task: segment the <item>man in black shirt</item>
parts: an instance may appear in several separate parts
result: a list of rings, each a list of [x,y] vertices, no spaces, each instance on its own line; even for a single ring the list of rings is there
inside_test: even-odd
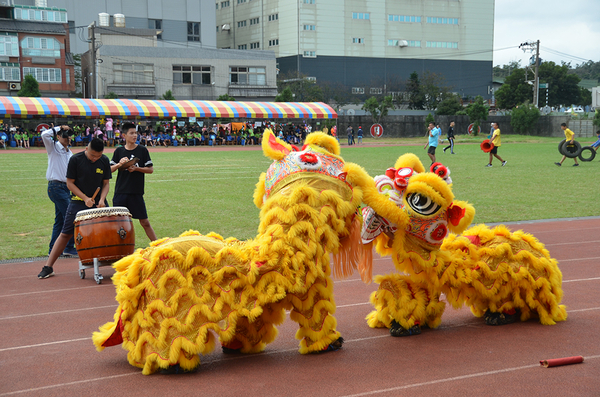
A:
[[[104,146],[103,140],[94,137],[84,151],[71,156],[67,168],[66,180],[67,186],[71,193],[71,200],[68,206],[62,230],[51,251],[46,264],[38,275],[41,280],[53,276],[53,265],[66,247],[67,243],[74,233],[74,221],[78,211],[95,207],[100,208],[108,206],[106,199],[109,189],[109,180],[111,179],[110,160],[103,154]],[[100,188],[100,195],[95,193]]]
[[[141,225],[144,229],[149,239],[153,241],[157,239],[156,235],[148,219],[145,203],[143,196],[144,192],[144,184],[145,180],[144,175],[153,173],[153,164],[147,148],[136,144],[137,138],[137,132],[134,124],[126,122],[123,126],[123,131],[125,142],[125,146],[116,148],[111,163],[111,172],[119,171],[117,177],[114,196],[113,197],[113,205],[126,207],[132,215],[132,219],[139,219]],[[121,166],[134,158],[138,159],[136,163],[125,169]]]
[[[455,154],[454,151],[454,138],[455,140],[454,129],[455,124],[453,120],[450,124],[447,134],[448,142],[449,140],[449,145],[443,149],[444,154],[446,150],[450,148],[451,150],[451,154]]]

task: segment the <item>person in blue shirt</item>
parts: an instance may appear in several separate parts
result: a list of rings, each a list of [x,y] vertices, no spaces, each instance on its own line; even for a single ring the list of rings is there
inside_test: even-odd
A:
[[[435,152],[439,142],[440,129],[436,128],[433,122],[430,122],[428,128],[429,132],[428,133],[428,141],[424,147],[425,150],[429,145],[428,152],[428,156],[430,157],[432,164],[436,162]]]

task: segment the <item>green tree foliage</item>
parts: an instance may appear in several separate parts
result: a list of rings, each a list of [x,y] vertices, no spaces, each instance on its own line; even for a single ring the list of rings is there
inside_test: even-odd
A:
[[[82,95],[82,84],[81,61],[81,54],[73,54],[74,66],[74,75],[75,91],[76,91],[75,95],[79,97],[83,96]]]
[[[528,134],[537,122],[540,116],[540,112],[533,104],[526,103],[519,106],[512,110],[511,115],[511,119],[510,123],[513,129],[521,134]]]
[[[456,115],[457,111],[458,112],[464,109],[458,95],[448,94],[438,105],[436,111],[436,115]]]
[[[216,99],[219,101],[236,101],[236,99],[234,97],[230,96],[227,94],[222,94]]]
[[[379,123],[381,118],[387,116],[390,109],[394,107],[393,103],[393,99],[391,95],[385,97],[380,101],[375,97],[371,97],[365,101],[362,109],[371,114],[374,123]]]
[[[548,105],[555,107],[562,105],[581,105],[587,99],[583,97],[578,85],[581,79],[575,74],[569,73],[570,69],[568,64],[557,65],[553,62],[543,62],[539,68],[540,83],[549,83]],[[495,94],[498,108],[505,109],[511,109],[519,104],[532,101],[533,97],[533,87],[526,82],[525,73],[525,69],[516,69],[505,79],[505,83]],[[545,90],[540,90],[540,105],[544,104],[543,96]],[[530,69],[527,74],[527,79],[533,80],[533,73]]]
[[[421,91],[421,83],[418,75],[416,71],[410,74],[409,80],[406,85],[406,90],[408,93],[408,104],[410,109],[414,109],[419,110],[424,109],[425,103],[425,99],[423,94]]]
[[[165,100],[175,100],[175,98],[171,90],[167,90],[161,97],[160,99]]]
[[[117,94],[113,92],[110,92],[103,97],[106,99],[118,99],[118,95]]]
[[[439,104],[448,94],[449,88],[445,86],[445,78],[441,75],[427,71],[425,72],[421,81],[421,86],[420,90],[423,100],[423,105],[426,110],[435,110]]]
[[[357,104],[360,102],[356,96],[353,96],[349,88],[339,82],[335,83],[329,82],[323,83],[317,83],[321,90],[323,97],[323,101],[328,104],[337,111],[342,107],[348,104]]]
[[[292,92],[290,87],[286,87],[279,93],[278,93],[274,100],[276,102],[293,102],[294,100],[294,96]]]
[[[278,87],[278,92],[282,92],[285,88],[289,88],[293,95],[294,101],[299,102],[324,102],[323,93],[321,87],[313,80],[308,79],[307,76],[302,75],[298,76],[295,72],[290,72],[280,77],[277,83]]]
[[[570,71],[579,77],[583,80],[600,80],[600,62],[594,62],[590,60],[584,63],[578,65]]]
[[[583,106],[591,105],[592,103],[592,95],[591,91],[585,88],[581,87],[579,87],[580,91],[580,102],[579,104]]]
[[[600,127],[600,110],[596,109],[593,121],[593,125],[599,127]]]
[[[473,130],[473,134],[478,136],[479,125],[480,127],[481,122],[486,120],[489,113],[489,108],[484,102],[483,97],[477,96],[474,102],[468,105],[465,110],[469,118],[470,123],[474,123]]]
[[[493,67],[493,77],[496,79],[503,79],[507,77],[511,74],[513,70],[519,69],[521,68],[520,61],[512,61],[508,63],[510,64],[500,66],[498,65]]]
[[[428,123],[435,123],[435,119],[434,116],[430,113],[427,114],[425,121],[425,125],[426,127],[430,124]]]
[[[26,75],[22,83],[22,87],[20,91],[19,90],[17,96],[22,97],[42,97],[39,88],[39,84],[35,78],[31,75]]]

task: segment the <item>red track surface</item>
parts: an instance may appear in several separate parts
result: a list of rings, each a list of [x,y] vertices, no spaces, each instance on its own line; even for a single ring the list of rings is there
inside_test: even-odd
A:
[[[409,396],[600,396],[600,302],[597,296],[600,286],[600,219],[525,223],[510,226],[513,230],[522,229],[533,234],[545,244],[563,272],[564,303],[568,311],[568,321],[545,327],[534,321],[497,327],[487,326],[465,308],[458,310],[447,307],[440,329],[424,330],[421,335],[405,338],[390,338],[387,329],[370,329],[363,318],[372,310],[367,298],[377,285],[364,285],[356,275],[335,283],[338,329],[346,340],[343,350],[319,355],[299,355],[294,337],[297,325],[289,319],[280,327],[279,337],[263,353],[254,355],[225,356],[218,349],[203,358],[199,372],[186,375],[142,375],[140,370],[128,364],[125,350],[113,346],[98,354],[91,342],[91,334],[99,326],[112,319],[116,306],[114,289],[108,278],[114,271],[108,267],[100,268],[106,279],[103,285],[96,285],[89,270],[86,280],[79,280],[76,259],[60,259],[55,266],[55,276],[45,280],[36,279],[43,262],[0,264],[0,395],[49,396],[111,395],[145,396],[186,395],[232,396],[346,396],[350,395]],[[539,360],[584,355],[585,363],[552,368],[540,367]],[[393,271],[391,259],[375,259],[375,274]]]

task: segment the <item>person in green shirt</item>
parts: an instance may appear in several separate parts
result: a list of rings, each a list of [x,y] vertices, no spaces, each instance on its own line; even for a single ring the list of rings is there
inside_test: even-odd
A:
[[[22,135],[21,135],[23,143],[23,147],[25,148],[29,148],[29,137],[26,131],[24,131]]]
[[[17,147],[22,147],[22,137],[19,131],[18,131],[14,134],[14,138],[17,145]]]

